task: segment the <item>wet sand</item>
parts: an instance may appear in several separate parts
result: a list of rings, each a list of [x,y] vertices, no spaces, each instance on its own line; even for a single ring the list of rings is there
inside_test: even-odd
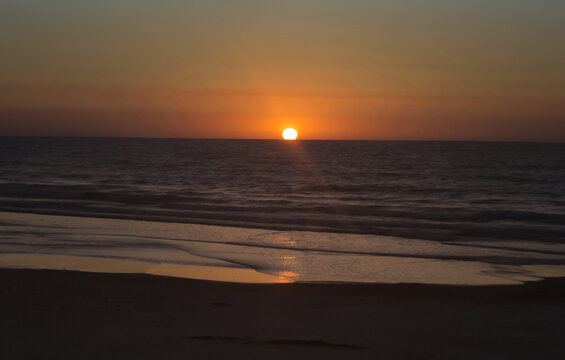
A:
[[[369,235],[292,231],[284,231],[192,224],[15,213],[0,212],[0,268],[22,268],[122,273],[143,273],[155,275],[184,277],[194,279],[235,282],[293,282],[402,283],[492,285],[519,284],[525,281],[536,281],[545,277],[565,277],[565,245],[556,243],[516,242],[499,241],[496,245],[485,240],[479,243],[471,241],[442,242]]]
[[[434,285],[338,284],[238,284],[131,274],[108,274],[45,270],[0,270],[1,297],[0,332],[1,338],[0,359],[53,358],[60,359],[358,359],[564,359],[565,353],[565,279],[549,279],[517,286],[487,286],[477,287]]]

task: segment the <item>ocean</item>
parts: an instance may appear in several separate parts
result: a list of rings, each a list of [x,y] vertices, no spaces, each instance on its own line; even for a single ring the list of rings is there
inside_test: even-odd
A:
[[[371,239],[385,239],[412,244],[395,250],[394,256],[419,256],[417,243],[462,246],[469,250],[443,256],[426,253],[424,257],[485,261],[495,264],[565,264],[565,143],[440,142],[436,141],[315,141],[178,139],[2,137],[0,141],[0,211],[7,213],[23,213],[207,225],[254,230],[276,235],[262,237],[264,247],[306,252],[323,250],[338,254],[346,250],[347,254],[383,254],[371,247]],[[0,252],[54,252],[47,242],[23,248],[17,246],[16,235],[4,229],[1,237]],[[495,251],[512,251],[518,249],[520,256],[502,255]],[[301,239],[280,243],[280,234]],[[250,238],[237,240],[242,247]]]

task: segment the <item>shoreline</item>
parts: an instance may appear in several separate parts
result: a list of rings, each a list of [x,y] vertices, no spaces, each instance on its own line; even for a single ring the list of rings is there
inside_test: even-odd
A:
[[[26,270],[65,271],[101,274],[127,274],[150,275],[183,279],[245,284],[282,284],[293,283],[297,284],[358,285],[415,285],[470,286],[474,287],[491,286],[521,286],[528,283],[543,281],[550,278],[565,279],[561,269],[541,266],[523,266],[524,271],[537,271],[538,275],[530,274],[519,274],[514,271],[507,271],[503,268],[492,274],[492,282],[484,281],[475,283],[462,277],[456,282],[449,283],[429,282],[424,280],[411,282],[377,281],[334,281],[330,280],[310,281],[301,281],[295,278],[296,274],[291,273],[275,275],[265,273],[252,268],[238,267],[190,265],[166,263],[156,263],[118,258],[92,257],[26,253],[0,253],[0,270]]]
[[[565,277],[565,255],[563,246],[522,242],[493,244],[486,242],[448,243],[380,236],[292,231],[267,231],[260,229],[158,222],[0,212],[3,221],[0,225],[0,267],[85,270],[81,260],[88,264],[87,271],[148,273],[214,280],[234,280],[234,273],[257,278],[254,282],[355,283],[412,283],[481,285],[496,284],[517,284],[549,277]],[[113,271],[117,268],[129,268],[131,263],[136,271]],[[213,276],[203,275],[204,268],[209,269]]]
[[[293,280],[280,276],[268,275],[249,268],[191,265],[186,265],[166,263],[155,263],[115,258],[34,254],[7,253],[0,253],[0,269],[72,271],[95,273],[120,274],[142,274],[187,279],[215,281],[233,283],[262,284],[287,283]]]
[[[466,286],[411,284],[242,284],[185,279],[139,274],[106,274],[68,271],[0,269],[0,281],[2,285],[0,333],[2,337],[1,358],[14,359],[49,357],[63,359],[139,359],[166,358],[221,359],[240,358],[305,359],[309,358],[462,359],[494,358],[499,359],[560,359],[565,357],[563,321],[565,317],[565,278],[548,279],[519,286]]]

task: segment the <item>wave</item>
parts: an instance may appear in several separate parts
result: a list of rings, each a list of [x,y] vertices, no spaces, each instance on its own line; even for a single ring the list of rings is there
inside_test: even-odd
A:
[[[455,222],[484,223],[509,221],[555,225],[565,225],[565,213],[558,213],[505,209],[484,209],[478,210],[465,207],[450,207],[446,206],[439,208],[428,202],[424,202],[419,205],[393,207],[389,205],[362,204],[358,205],[334,202],[333,204],[313,204],[314,200],[307,201],[276,199],[260,199],[246,200],[244,205],[236,205],[232,200],[217,196],[182,195],[175,193],[156,194],[148,192],[131,193],[122,191],[94,191],[94,186],[77,185],[73,186],[2,184],[0,188],[0,197],[8,198],[57,200],[51,205],[56,206],[58,200],[76,200],[79,204],[82,200],[86,206],[89,201],[106,202],[125,205],[148,205],[160,209],[211,212],[222,213],[234,213],[283,214],[288,213],[308,215],[338,215],[346,217],[363,217],[408,219],[441,222]],[[184,191],[185,194],[197,194],[193,191]],[[8,200],[1,200],[6,205]]]
[[[2,200],[0,204],[0,210],[5,211],[28,212],[43,214],[146,220],[166,222],[191,223],[287,230],[303,230],[329,232],[383,235],[419,239],[442,241],[452,241],[474,239],[519,239],[562,243],[565,229],[562,223],[540,227],[537,223],[515,222],[490,222],[476,223],[460,221],[442,222],[411,218],[362,216],[358,217],[338,213],[328,214],[303,213],[294,211],[287,212],[241,211],[234,209],[230,212],[224,207],[206,206],[202,208],[195,207],[191,209],[182,208],[174,209],[162,207],[154,208],[105,204],[61,201],[63,202],[41,201]]]
[[[0,163],[0,210],[103,217],[135,218],[174,222],[191,222],[229,225],[391,235],[435,240],[480,238],[499,239],[535,239],[539,241],[563,242],[565,238],[565,172],[565,149],[564,145],[465,143],[352,141],[348,142],[301,142],[289,147],[275,141],[104,139],[3,139]]]

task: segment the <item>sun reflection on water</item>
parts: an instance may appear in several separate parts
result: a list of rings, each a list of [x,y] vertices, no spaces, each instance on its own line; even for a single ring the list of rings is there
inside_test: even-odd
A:
[[[280,279],[285,279],[289,281],[289,282],[297,280],[299,276],[298,274],[292,271],[281,271],[277,273],[277,274]]]

